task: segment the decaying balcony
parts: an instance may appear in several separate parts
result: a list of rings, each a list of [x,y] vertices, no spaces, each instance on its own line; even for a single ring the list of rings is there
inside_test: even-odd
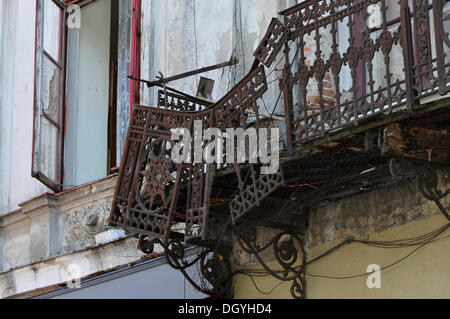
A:
[[[274,18],[255,53],[255,62],[247,76],[220,100],[214,103],[173,90],[162,80],[157,107],[134,106],[110,220],[111,224],[152,239],[158,239],[166,248],[167,257],[173,266],[183,271],[198,261],[203,265],[204,275],[221,294],[225,289],[227,267],[217,253],[229,250],[235,234],[247,224],[274,228],[298,238],[308,225],[308,208],[324,201],[333,201],[394,183],[398,180],[416,175],[425,176],[424,172],[450,163],[449,100],[446,96],[450,89],[450,59],[446,0],[403,0],[399,1],[375,0],[358,0],[314,1],[310,0],[280,13],[280,18]],[[174,143],[171,139],[171,129],[184,128],[194,133],[194,121],[201,121],[204,128],[238,128],[282,127],[280,172],[269,175],[260,174],[260,164],[227,165],[207,164],[175,164],[170,157]],[[284,105],[284,114],[274,114],[276,109],[268,108],[263,100],[272,84]],[[193,262],[183,261],[182,243],[210,248]],[[282,75],[275,81],[267,79],[278,72]],[[143,243],[144,249],[150,249],[154,242]],[[297,274],[297,285],[301,285],[301,273]]]

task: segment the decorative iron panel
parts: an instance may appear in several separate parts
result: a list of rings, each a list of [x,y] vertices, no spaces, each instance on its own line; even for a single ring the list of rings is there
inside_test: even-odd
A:
[[[258,175],[254,167],[251,167],[250,177],[247,183],[242,175],[241,177],[241,171],[239,168],[236,172],[240,183],[240,191],[232,201],[229,206],[232,219],[232,222],[235,223],[244,216],[256,207],[261,205],[262,201],[275,191],[282,186],[282,179],[280,173],[269,175]]]
[[[437,64],[439,87],[439,93],[443,95],[447,94],[450,90],[450,53],[449,55],[450,47],[449,28],[448,21],[450,21],[450,5],[449,1],[441,0],[433,0],[434,26],[436,42],[436,48]]]
[[[256,101],[268,90],[263,66],[259,67],[242,80],[231,92],[213,106],[202,111],[184,112],[179,111],[138,106],[134,109],[130,126],[116,190],[110,221],[110,225],[120,227],[141,234],[162,239],[165,243],[170,237],[173,219],[177,208],[179,191],[182,184],[188,184],[188,192],[185,219],[185,240],[206,239],[211,187],[214,176],[214,165],[202,163],[198,164],[182,164],[176,165],[171,158],[171,151],[175,143],[171,138],[171,129],[178,128],[189,129],[193,136],[193,124],[195,120],[201,120],[204,128],[215,126],[225,129],[234,123],[243,123],[246,119],[246,110],[250,107],[257,109]]]
[[[197,99],[170,92],[164,92],[164,90],[158,90],[158,108],[179,111],[200,111],[206,109],[214,103],[211,103]]]
[[[261,98],[268,89],[264,66],[260,66],[251,72],[233,89],[219,101],[214,106],[214,115],[215,127],[224,130],[228,128],[246,127],[247,115],[246,111],[250,108],[257,113],[258,109],[257,101]]]
[[[162,239],[165,241],[169,238],[173,217],[177,202],[180,180],[185,173],[182,166],[173,164],[171,157],[171,150],[174,143],[171,139],[170,128],[182,128],[191,129],[192,123],[192,117],[188,114],[135,106],[133,113],[127,139],[127,143],[124,153],[123,161],[120,171],[110,218],[110,225],[120,227],[138,233]]]
[[[214,177],[215,169],[214,165],[198,164],[190,167],[189,172],[190,172],[188,186],[188,194],[186,216],[185,241],[187,244],[196,239],[205,240],[207,239],[207,220],[209,211],[211,190]]]

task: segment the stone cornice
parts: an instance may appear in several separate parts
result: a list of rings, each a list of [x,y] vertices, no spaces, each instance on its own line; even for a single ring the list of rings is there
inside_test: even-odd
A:
[[[58,194],[45,193],[27,201],[19,205],[20,209],[5,215],[0,218],[0,230],[4,229],[19,228],[23,227],[28,223],[28,219],[48,213],[52,210],[56,213],[61,213],[68,210],[84,205],[89,202],[108,197],[112,197],[114,192],[117,174],[86,184],[77,187]]]
[[[117,174],[110,176],[105,178],[88,184],[82,185],[73,189],[60,193],[56,195],[58,200],[58,210],[63,211],[69,210],[93,201],[95,200],[113,196],[116,182]]]

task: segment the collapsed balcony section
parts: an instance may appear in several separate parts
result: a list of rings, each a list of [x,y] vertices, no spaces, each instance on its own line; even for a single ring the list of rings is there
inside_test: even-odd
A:
[[[387,186],[422,175],[423,171],[446,167],[450,164],[449,129],[450,52],[446,21],[447,2],[440,0],[426,1],[344,0],[340,1],[310,0],[280,13],[281,19],[273,18],[265,35],[254,53],[255,61],[249,73],[218,102],[188,95],[167,86],[172,79],[199,74],[207,68],[152,82],[144,81],[150,86],[159,86],[156,108],[138,105],[134,107],[110,218],[110,224],[140,235],[144,246],[151,250],[155,241],[162,244],[175,267],[183,271],[194,265],[193,261],[175,262],[177,255],[182,261],[184,245],[197,245],[208,250],[196,260],[231,275],[229,267],[224,266],[238,233],[249,225],[267,227],[283,232],[277,239],[284,237],[300,238],[308,227],[309,215],[315,206]],[[241,129],[277,128],[283,131],[276,142],[279,147],[279,169],[272,174],[261,174],[264,163],[227,163],[225,158],[217,162],[194,161],[194,148],[190,148],[189,161],[176,164],[171,156],[176,143],[171,138],[173,130],[183,128],[195,139],[195,122],[200,122],[203,128]],[[210,273],[203,267],[210,283],[225,294],[228,277]],[[298,295],[304,297],[304,268],[294,275],[299,281],[294,287]],[[279,94],[274,107],[268,109],[264,99],[270,92]],[[284,103],[284,112],[275,114],[280,100]],[[201,140],[199,147],[204,150],[208,142]],[[237,61],[227,63],[213,66],[217,68]],[[277,152],[278,148],[271,147],[271,152]]]

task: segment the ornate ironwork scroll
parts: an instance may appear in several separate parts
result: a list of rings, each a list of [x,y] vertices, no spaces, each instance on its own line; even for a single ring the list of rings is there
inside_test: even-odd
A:
[[[263,65],[259,66],[245,78],[228,94],[220,101],[216,105],[214,110],[216,126],[224,130],[229,127],[236,127],[247,128],[247,115],[246,110],[251,108],[257,116],[256,124],[258,127],[258,106],[257,102],[264,94],[267,90],[267,82]],[[253,165],[250,165],[251,177],[244,181],[240,173],[239,165],[235,165],[237,175],[239,182],[239,187],[240,191],[235,197],[230,204],[230,212],[234,222],[260,204],[260,201],[264,199],[281,186],[281,174],[267,175],[259,175],[255,170]]]
[[[279,280],[285,282],[292,282],[291,291],[291,295],[296,299],[306,299],[306,283],[305,279],[306,267],[306,253],[303,240],[297,234],[280,233],[264,245],[257,244],[257,234],[255,228],[243,226],[238,233],[238,241],[242,249],[249,254],[255,256],[259,263],[270,275]],[[274,270],[269,267],[261,255],[270,249],[273,249],[273,253],[277,262],[283,268],[280,270]]]
[[[294,81],[301,86],[303,113],[293,124],[298,142],[318,137],[349,124],[358,124],[360,120],[368,118],[385,111],[391,111],[395,105],[400,105],[406,96],[404,78],[393,79],[392,68],[392,54],[401,54],[400,41],[400,23],[395,23],[382,13],[378,31],[359,29],[365,23],[361,20],[370,5],[379,5],[381,13],[386,10],[384,1],[364,0],[355,3],[351,1],[320,1],[314,9],[312,0],[281,13],[285,16],[285,23],[293,32],[292,40],[302,34],[311,34],[312,40],[302,42],[299,57],[299,70],[294,76]],[[349,33],[348,43],[339,42],[339,35],[345,28]],[[342,78],[351,78],[351,89],[345,92],[342,87]],[[380,70],[387,80],[384,84],[380,79]],[[311,15],[310,25],[305,24]],[[317,92],[314,96],[307,92]],[[382,66],[375,70],[374,65]],[[400,9],[396,8],[400,17]],[[348,23],[342,21],[347,18]],[[365,81],[368,85],[362,86]]]
[[[273,18],[266,33],[258,47],[255,52],[254,55],[260,62],[268,68],[270,68],[281,50],[286,43],[290,32],[288,28],[283,25],[277,18]]]
[[[450,194],[450,189],[443,191],[439,189],[438,181],[438,177],[436,169],[430,166],[424,166],[416,169],[417,175],[417,184],[420,191],[425,198],[435,203],[443,215],[450,221],[450,216],[449,214],[441,202],[445,198]]]
[[[390,160],[389,167],[390,172],[393,177],[400,180],[415,174],[418,188],[422,195],[428,200],[434,202],[443,215],[450,221],[450,215],[445,208],[441,201],[445,198],[450,195],[450,189],[444,190],[439,189],[439,180],[436,168],[431,165],[417,165],[405,158],[400,158],[396,159],[394,158]]]
[[[109,225],[120,227],[137,233],[160,238],[165,242],[169,239],[174,215],[177,208],[180,186],[187,183],[188,192],[185,218],[186,222],[185,237],[186,242],[197,239],[206,239],[207,234],[206,223],[209,211],[209,200],[214,173],[213,165],[201,164],[174,164],[171,158],[171,152],[175,142],[171,140],[171,129],[184,128],[193,133],[193,122],[200,119],[204,128],[215,126],[225,129],[230,125],[245,125],[247,108],[257,109],[257,99],[261,97],[267,89],[267,85],[263,66],[253,71],[238,84],[235,88],[216,104],[202,111],[182,112],[171,109],[159,109],[136,106],[133,115],[118,181]],[[184,108],[194,108],[193,105],[184,104]]]
[[[194,120],[201,120],[203,127],[214,127],[224,130],[230,127],[246,127],[247,115],[246,110],[251,108],[257,111],[257,100],[262,97],[267,90],[267,84],[264,69],[264,67],[260,66],[250,73],[234,88],[220,100],[211,107],[201,112],[197,112],[193,113]],[[205,164],[196,164],[194,165],[189,165],[187,169],[189,178],[187,179],[188,187],[185,238],[186,243],[207,239],[207,223],[210,206],[210,199],[211,189],[214,178],[216,164],[207,165]]]
[[[194,288],[207,295],[216,296],[230,297],[231,283],[232,273],[229,258],[231,251],[230,247],[221,246],[198,249],[194,249],[194,254],[187,252],[183,242],[175,239],[165,243],[158,239],[148,240],[145,236],[141,236],[138,248],[147,254],[151,254],[154,250],[154,245],[159,244],[163,246],[166,259],[169,265],[174,269],[180,271]],[[195,272],[191,275],[188,273],[189,268]],[[196,280],[193,275],[198,278]]]

